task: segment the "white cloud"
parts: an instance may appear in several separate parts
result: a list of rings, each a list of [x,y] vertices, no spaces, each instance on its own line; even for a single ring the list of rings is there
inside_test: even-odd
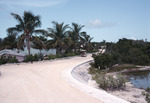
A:
[[[87,26],[92,27],[98,27],[102,25],[102,22],[98,19],[94,19],[96,20],[90,20],[87,25]]]
[[[131,37],[132,40],[137,40],[137,38],[135,37]]]
[[[15,6],[21,6],[36,7],[48,7],[60,4],[65,2],[68,0],[1,0],[0,3],[0,5]]]
[[[86,27],[91,28],[100,28],[107,27],[111,27],[116,25],[116,23],[110,22],[103,22],[99,19],[94,19],[96,20],[90,20],[86,25]]]

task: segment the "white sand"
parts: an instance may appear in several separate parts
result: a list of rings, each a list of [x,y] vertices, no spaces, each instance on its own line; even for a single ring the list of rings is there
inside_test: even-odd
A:
[[[115,91],[109,91],[109,93],[116,96],[131,102],[132,103],[147,103],[144,96],[142,94],[143,91],[146,91],[142,89],[139,89],[135,87],[130,83],[127,83],[126,86],[125,90]]]
[[[0,103],[103,103],[100,101],[105,101],[103,100],[110,101],[106,103],[127,103],[127,102],[123,100],[109,94],[104,91],[99,90],[82,83],[74,79],[71,74],[72,68],[81,63],[92,59],[90,54],[90,56],[84,57],[76,57],[69,59],[65,59],[52,61],[38,62],[32,64],[30,63],[22,63],[18,65],[16,64],[11,64],[0,66],[1,75],[0,78]],[[64,81],[67,80],[68,82]],[[69,82],[70,84],[67,83]]]
[[[13,64],[4,65],[0,66],[1,75],[0,78],[0,103],[102,103],[101,101],[83,92],[82,92],[78,89],[73,87],[64,80],[61,75],[62,73],[66,68],[75,66],[80,63],[91,58],[90,56],[89,56],[85,58],[81,57],[75,57],[71,59],[66,59],[51,61],[39,62],[31,64],[32,63],[23,63],[19,65]]]
[[[63,72],[63,75],[65,75],[64,77],[70,84],[84,92],[89,94],[105,103],[129,103],[129,102],[123,99],[122,99],[110,94],[103,90],[96,87],[96,83],[94,81],[94,84],[92,79],[92,82],[90,79],[88,82],[87,80],[92,77],[88,75],[87,68],[90,66],[86,63],[81,63],[83,64],[80,64],[73,69],[72,68],[68,69]],[[69,73],[72,72],[72,74]],[[90,84],[89,81],[91,81]],[[73,77],[72,75],[73,73]]]
[[[139,89],[135,87],[130,83],[128,83],[130,82],[126,83],[126,87],[125,90],[121,90],[109,91],[107,92],[109,93],[123,99],[131,102],[132,103],[148,103],[145,101],[145,97],[142,94],[143,91],[146,91],[142,89]],[[84,63],[86,64],[81,65],[74,70],[73,69],[73,73],[71,74],[75,75],[72,77],[74,77],[81,82],[82,82],[91,86],[95,88],[100,89],[98,86],[98,85],[93,79],[92,81],[92,76],[88,74],[88,70],[86,69],[89,69],[90,66],[89,63]],[[99,99],[103,101],[103,98],[101,98]],[[145,71],[145,66],[144,69]],[[107,99],[110,100],[112,99]],[[112,74],[114,74],[113,72]],[[105,102],[107,102],[106,100]],[[112,103],[112,101],[110,102]]]

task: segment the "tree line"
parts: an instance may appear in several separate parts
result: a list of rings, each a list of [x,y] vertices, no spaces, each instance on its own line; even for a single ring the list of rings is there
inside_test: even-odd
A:
[[[37,29],[40,28],[42,23],[41,23],[39,15],[34,15],[33,13],[24,11],[23,17],[17,14],[13,13],[10,14],[17,20],[18,23],[13,27],[8,28],[7,31],[7,37],[3,38],[5,39],[0,38],[0,50],[7,49],[13,49],[24,50],[24,47],[27,46],[28,54],[29,56],[31,53],[30,47],[31,48],[40,49],[38,50],[46,49],[46,50],[55,48],[57,54],[61,53],[72,52],[78,52],[80,48],[85,49],[90,52],[91,51],[95,49],[94,47],[96,47],[91,41],[93,38],[84,31],[82,31],[84,25],[81,25],[77,23],[72,23],[72,26],[69,26],[69,24],[64,24],[64,22],[60,23],[59,23],[55,21],[52,22],[53,26],[54,27],[47,28],[47,30],[41,29]]]
[[[121,67],[124,68],[134,68],[136,67],[132,65],[150,65],[150,42],[142,40],[133,40],[125,38],[121,38],[123,39],[119,39],[118,42],[115,43],[111,42],[104,42],[106,41],[101,42],[101,46],[102,45],[105,47],[106,51],[104,54],[101,53],[97,55],[93,55],[94,61],[95,62],[91,65],[95,68],[97,68],[101,70],[104,69],[108,69],[109,67],[109,70],[113,69],[113,66],[117,64],[117,65],[130,64],[132,64],[125,67]]]

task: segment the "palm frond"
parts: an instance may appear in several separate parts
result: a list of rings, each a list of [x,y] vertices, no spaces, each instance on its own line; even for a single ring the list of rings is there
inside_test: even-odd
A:
[[[39,30],[35,30],[30,33],[34,34],[32,33],[37,34],[41,34],[46,36],[48,33],[46,30],[42,29],[37,29]]]
[[[22,19],[18,14],[12,13],[11,14],[18,22],[19,20],[20,26],[21,24],[24,28],[24,23]]]

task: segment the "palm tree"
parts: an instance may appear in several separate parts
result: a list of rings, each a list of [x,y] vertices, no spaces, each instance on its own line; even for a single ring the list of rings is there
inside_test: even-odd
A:
[[[34,34],[39,33],[44,33],[44,30],[36,30],[36,28],[41,26],[41,23],[40,18],[37,14],[37,16],[34,15],[30,12],[24,12],[24,14],[22,18],[20,15],[13,13],[10,14],[18,21],[18,24],[14,27],[8,28],[7,31],[10,32],[14,32],[21,33],[21,36],[19,37],[19,41],[18,43],[19,47],[23,47],[21,46],[26,44],[27,46],[29,56],[30,54],[31,41],[35,38],[36,38]]]
[[[2,47],[1,44],[2,46],[2,38],[0,38],[0,47]],[[1,48],[0,49],[1,51]]]
[[[41,50],[44,49],[46,49],[45,45],[47,41],[47,39],[45,37],[41,36],[37,37],[34,37],[33,39],[33,43],[32,48],[39,49],[40,50],[40,54],[41,54]]]
[[[73,50],[74,48],[76,52],[76,49],[79,49],[80,45],[80,40],[82,32],[83,31],[81,31],[84,26],[85,25],[81,25],[76,23],[72,23],[72,27],[70,32],[69,35],[70,39],[71,38],[73,42],[72,47]]]
[[[51,37],[52,39],[47,43],[48,47],[51,47],[56,48],[56,52],[57,54],[61,53],[64,49],[65,45],[65,40],[67,39],[68,31],[67,30],[69,27],[68,23],[67,25],[64,25],[64,22],[60,23],[60,24],[57,22],[53,21],[52,24],[53,24],[53,28],[48,28],[48,32],[47,36]]]
[[[8,34],[7,37],[6,37],[1,41],[0,50],[7,49],[17,49],[17,40],[16,35],[18,34],[15,33],[13,34]]]
[[[89,36],[91,35],[89,35],[85,32],[84,31],[81,35],[81,40],[82,44],[87,51],[89,51],[89,50],[94,48],[91,43],[91,40],[94,38]]]

